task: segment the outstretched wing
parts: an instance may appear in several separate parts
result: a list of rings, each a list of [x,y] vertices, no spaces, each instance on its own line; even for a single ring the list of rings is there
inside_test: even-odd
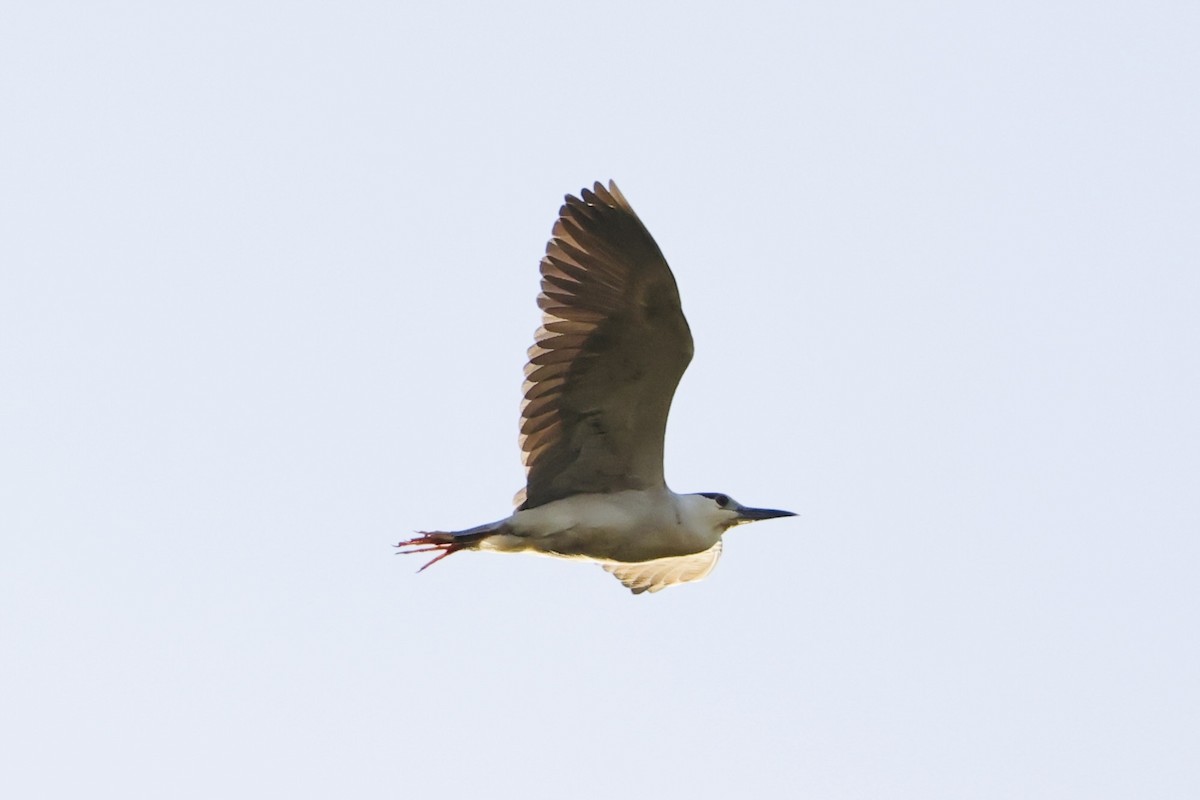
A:
[[[519,508],[531,508],[578,493],[601,493],[663,486],[663,437],[673,393],[694,352],[691,334],[683,314],[675,280],[659,248],[613,181],[606,188],[598,182],[578,198],[567,196],[541,262],[542,283],[538,303],[545,313],[525,369],[520,441],[527,477],[525,493],[517,498]]]
[[[635,594],[646,592],[655,592],[672,585],[699,580],[707,576],[715,567],[722,549],[722,542],[718,541],[713,547],[699,553],[685,556],[664,558],[638,563],[621,563],[615,562],[602,565],[605,570],[616,577]]]

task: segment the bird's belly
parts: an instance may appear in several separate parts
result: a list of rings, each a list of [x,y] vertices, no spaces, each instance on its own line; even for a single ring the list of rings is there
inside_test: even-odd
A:
[[[639,562],[672,556],[688,555],[707,549],[702,543],[671,528],[661,528],[637,530],[600,528],[576,527],[568,530],[560,531],[529,539],[530,549],[550,555],[600,561]]]
[[[687,555],[703,551],[714,545],[719,535],[690,529],[667,494],[629,491],[605,495],[578,495],[514,514],[509,523],[510,534],[501,541],[489,542],[493,549],[529,551],[562,557],[606,561],[639,562],[665,557]]]

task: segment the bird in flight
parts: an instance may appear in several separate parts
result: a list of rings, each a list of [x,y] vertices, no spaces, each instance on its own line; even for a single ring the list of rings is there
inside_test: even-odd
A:
[[[613,181],[565,198],[541,263],[541,289],[537,301],[544,314],[525,368],[519,442],[527,475],[526,487],[515,498],[516,510],[510,517],[466,530],[422,532],[396,545],[401,553],[437,553],[421,570],[460,550],[523,552],[598,563],[636,594],[704,578],[712,571],[721,552],[723,533],[742,523],[795,515],[789,511],[746,507],[722,493],[675,494],[666,485],[663,473],[664,435],[670,404],[679,381],[693,355],[693,342],[674,278],[660,249]]]

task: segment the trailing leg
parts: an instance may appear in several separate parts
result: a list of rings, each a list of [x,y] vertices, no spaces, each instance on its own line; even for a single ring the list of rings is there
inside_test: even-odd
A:
[[[439,553],[424,565],[417,572],[422,571],[446,557],[462,550],[478,549],[480,542],[489,537],[502,532],[503,522],[485,524],[465,531],[453,532],[420,532],[412,538],[402,541],[396,545],[398,554]]]

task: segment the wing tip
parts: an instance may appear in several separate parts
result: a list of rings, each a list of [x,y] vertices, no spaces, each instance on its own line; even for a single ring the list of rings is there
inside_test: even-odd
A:
[[[615,180],[610,178],[606,184],[598,180],[593,182],[590,188],[586,186],[581,189],[578,196],[569,193],[564,196],[564,204],[560,209],[560,216],[566,214],[571,207],[584,206],[597,206],[596,199],[603,205],[613,208],[628,207],[628,202],[619,188]]]

